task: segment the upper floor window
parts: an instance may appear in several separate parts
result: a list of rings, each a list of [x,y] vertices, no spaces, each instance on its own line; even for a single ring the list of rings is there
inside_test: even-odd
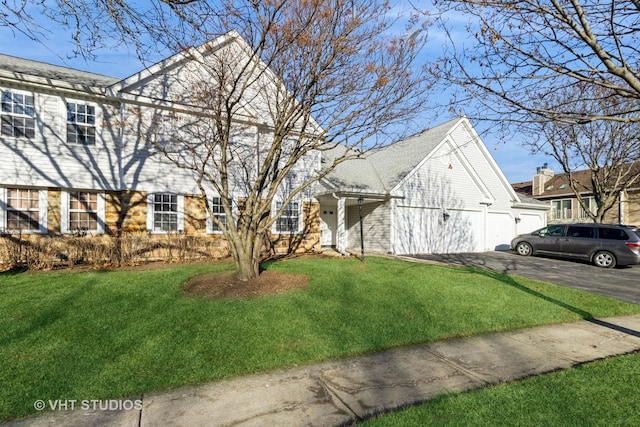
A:
[[[180,145],[179,141],[180,133],[180,122],[179,118],[175,113],[169,112],[155,114],[153,121],[154,127],[153,141],[156,147],[163,152],[170,153],[176,153],[180,151]]]
[[[148,203],[147,208],[148,212],[147,221],[148,229],[154,232],[163,232],[182,231],[184,228],[184,216],[183,212],[184,198],[182,195],[167,193],[157,193],[148,195]]]
[[[597,206],[594,197],[585,197],[587,198],[583,198],[583,200],[591,213],[595,213],[597,210]],[[579,218],[583,219],[587,218],[591,218],[590,217],[587,211],[580,204],[579,211]]]
[[[227,217],[224,210],[223,203],[223,199],[219,197],[214,197],[211,199],[210,206],[211,212],[215,218],[219,220],[225,227],[227,223]],[[211,220],[209,222],[210,225],[209,228],[211,232],[220,232],[221,230],[217,223]]]
[[[298,202],[290,202],[286,207],[283,212],[281,216],[277,219],[275,224],[276,232],[281,233],[295,233],[299,231],[299,219],[300,215]],[[283,206],[282,202],[276,202],[276,210],[278,210]]]
[[[67,142],[70,143],[86,145],[93,145],[96,141],[96,133],[95,126],[96,122],[95,107],[81,103],[67,102]]]
[[[8,188],[4,189],[0,189],[0,198],[4,198],[4,203],[0,203],[6,205],[5,209],[0,210],[0,227],[9,232],[24,232],[28,233],[39,232],[46,232],[47,222],[46,212],[47,210],[47,191],[27,188]]]
[[[571,210],[572,203],[571,199],[563,199],[561,200],[556,200],[552,201],[552,208],[551,212],[552,216],[552,219],[572,219],[572,208]]]
[[[7,91],[2,91],[0,99],[1,107],[0,119],[1,121],[1,134],[4,136],[34,138],[35,136],[35,117],[34,98],[32,95],[28,95]]]
[[[102,233],[104,230],[104,196],[100,193],[80,191],[71,191],[62,193],[62,232],[89,232]]]

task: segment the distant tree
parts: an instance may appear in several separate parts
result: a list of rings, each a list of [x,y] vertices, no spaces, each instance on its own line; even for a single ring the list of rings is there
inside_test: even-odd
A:
[[[640,2],[633,0],[549,0],[451,0],[438,2],[442,16],[430,11],[422,12],[432,15],[449,37],[450,43],[436,70],[439,77],[448,83],[465,89],[453,101],[452,108],[462,107],[472,117],[508,125],[550,121],[572,123],[600,120],[629,122],[640,121],[638,106],[640,97]],[[601,88],[610,95],[635,101],[620,104],[620,110],[611,110],[605,113],[583,110],[581,104],[564,102],[552,103],[547,100],[557,91],[573,91],[586,86]],[[446,20],[454,15],[456,24],[465,16],[469,18],[465,38]]]
[[[558,121],[551,121],[531,125],[539,129],[539,138],[531,138],[527,144],[532,150],[546,153],[554,158],[561,166],[569,179],[569,184],[585,212],[596,222],[603,222],[607,213],[616,206],[621,195],[631,188],[637,187],[640,182],[640,123],[632,121],[589,120],[578,123],[569,123]],[[628,108],[624,104],[635,102],[625,98],[620,98],[599,87],[581,84],[573,91],[559,91],[550,95],[550,99],[543,101],[553,104],[571,104],[595,116],[608,116],[613,112],[622,111]],[[575,171],[585,169],[590,171],[590,182],[586,185],[575,177]],[[596,205],[595,211],[585,197],[594,197]]]
[[[53,33],[52,28],[63,28],[70,31],[70,40],[75,48],[64,55],[71,57],[80,56],[90,59],[95,59],[97,51],[104,48],[121,48],[125,46],[138,53],[141,59],[149,60],[158,49],[166,48],[169,35],[165,33],[167,21],[180,26],[180,20],[187,18],[187,14],[193,11],[193,6],[200,4],[206,7],[200,10],[213,12],[213,2],[198,0],[146,0],[142,2],[130,2],[123,0],[7,0],[0,3],[0,26],[9,28],[47,46]]]
[[[168,109],[139,110],[140,133],[178,167],[190,171],[207,203],[209,217],[225,235],[236,263],[238,278],[248,280],[257,276],[265,242],[273,225],[287,208],[287,204],[318,181],[341,161],[392,141],[386,131],[405,129],[412,118],[423,113],[429,81],[417,62],[427,34],[410,18],[406,27],[395,28],[390,3],[373,0],[217,0],[126,2],[119,0],[53,0],[39,3],[53,19],[75,29],[78,52],[91,54],[97,46],[113,43],[114,38],[133,43],[142,57],[153,51],[183,52],[200,70],[181,82],[182,104],[190,106],[187,110],[169,113]],[[244,41],[238,45],[204,53],[190,48],[216,38],[234,29]],[[247,117],[247,107],[256,108],[255,115],[265,121],[252,145],[244,142],[256,118]],[[317,166],[319,153],[339,147],[347,147],[342,156],[335,157],[320,170]],[[211,196],[219,197],[226,220],[211,208]],[[309,173],[292,175],[301,162],[309,162]],[[240,206],[234,209],[232,198],[241,194]]]

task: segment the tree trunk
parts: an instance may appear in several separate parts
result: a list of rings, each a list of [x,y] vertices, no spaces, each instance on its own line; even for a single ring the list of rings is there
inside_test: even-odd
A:
[[[239,280],[244,281],[248,281],[257,278],[259,274],[259,269],[260,261],[259,257],[253,254],[254,251],[238,251],[235,257],[236,269],[236,273]]]
[[[246,229],[246,234],[239,233],[232,237],[229,242],[231,246],[231,250],[236,266],[236,274],[238,279],[242,281],[248,281],[257,278],[260,272],[260,267],[262,244],[262,240],[255,236],[256,233]]]

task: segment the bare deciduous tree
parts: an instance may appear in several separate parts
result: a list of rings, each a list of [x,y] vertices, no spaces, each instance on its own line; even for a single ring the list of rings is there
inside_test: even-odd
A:
[[[569,180],[569,184],[586,214],[596,222],[603,222],[607,213],[617,205],[621,193],[637,186],[640,181],[640,123],[631,121],[592,120],[579,123],[567,123],[559,121],[552,121],[532,125],[538,128],[539,138],[529,140],[528,144],[534,151],[541,151],[551,156],[561,165]],[[547,102],[554,104],[571,104],[594,115],[605,116],[626,109],[625,105],[635,101],[616,96],[599,87],[580,84],[572,91],[559,91],[551,95]],[[575,172],[586,168],[589,172],[589,182],[576,178]],[[596,209],[590,206],[586,197],[594,197]]]
[[[100,0],[57,0],[39,3],[53,19],[75,29],[78,53],[89,54],[102,45],[112,43],[114,37],[133,44],[144,60],[149,51],[182,52],[198,69],[176,75],[167,91],[180,87],[180,108],[139,106],[130,109],[145,126],[136,123],[141,138],[146,138],[174,165],[192,175],[205,199],[209,216],[226,237],[236,262],[238,277],[245,280],[257,277],[265,243],[273,225],[292,202],[343,160],[393,140],[386,132],[405,128],[410,119],[423,112],[428,84],[425,71],[416,63],[427,34],[420,28],[409,27],[417,22],[410,18],[406,27],[392,28],[391,4],[375,0],[230,0],[208,1],[153,0],[145,4]],[[345,146],[345,155],[320,168],[320,153]],[[212,197],[220,198],[225,218],[210,207]],[[205,42],[223,36],[217,40],[235,39],[235,43],[216,46]]]
[[[638,113],[640,94],[640,5],[637,1],[555,0],[548,1],[536,0],[513,1],[509,0],[453,0],[439,3],[444,11],[454,11],[459,15],[470,17],[466,41],[457,37],[440,62],[439,76],[449,82],[461,86],[480,108],[482,118],[504,123],[522,123],[554,121],[577,123],[593,120],[640,121]],[[562,102],[554,104],[547,100],[555,91],[569,89],[577,85],[598,87],[614,96],[636,100],[619,105],[621,109],[603,114],[582,110],[580,105]],[[445,20],[440,20],[442,26],[454,40],[450,27]],[[469,99],[464,96],[457,100],[467,107]]]

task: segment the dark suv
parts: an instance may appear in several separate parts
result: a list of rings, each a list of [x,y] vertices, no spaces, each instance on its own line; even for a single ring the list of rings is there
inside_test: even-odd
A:
[[[563,224],[551,225],[528,234],[518,236],[512,240],[511,247],[517,254],[525,256],[533,254],[541,254],[561,257],[574,258],[590,262],[599,267],[608,268],[620,265],[640,264],[640,230],[632,226],[588,223],[582,224]]]

